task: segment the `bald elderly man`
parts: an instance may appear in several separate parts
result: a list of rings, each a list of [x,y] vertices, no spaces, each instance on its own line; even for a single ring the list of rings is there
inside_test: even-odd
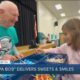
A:
[[[0,59],[3,60],[14,60],[16,55],[17,58],[22,58],[23,56],[21,53],[20,55],[15,46],[16,43],[18,43],[18,40],[15,28],[14,27],[15,24],[18,20],[19,12],[17,7],[16,4],[12,3],[14,2],[8,1],[2,1],[0,4]]]

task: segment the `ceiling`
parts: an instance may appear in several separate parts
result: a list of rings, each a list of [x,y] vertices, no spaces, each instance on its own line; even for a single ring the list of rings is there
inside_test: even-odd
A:
[[[41,1],[42,4],[47,8],[48,8],[48,9],[57,19],[61,19],[62,17],[59,15],[64,12],[66,15],[65,17],[69,17],[80,16],[80,13],[79,15],[78,11],[80,8],[80,0],[35,0],[37,1]],[[53,6],[56,4],[61,4],[63,9],[59,10],[55,10],[57,9]]]

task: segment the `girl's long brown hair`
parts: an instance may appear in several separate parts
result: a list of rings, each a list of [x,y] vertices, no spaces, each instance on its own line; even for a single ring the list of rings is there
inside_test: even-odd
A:
[[[80,48],[80,20],[75,18],[76,19],[71,19],[66,22],[62,27],[63,32],[64,30],[68,30],[71,34],[72,39],[71,42],[72,42],[71,45],[74,50],[79,50]]]

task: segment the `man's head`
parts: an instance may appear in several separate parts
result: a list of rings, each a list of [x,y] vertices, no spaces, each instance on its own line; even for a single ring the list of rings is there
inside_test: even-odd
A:
[[[15,24],[18,20],[19,12],[17,7],[16,4],[12,3],[14,2],[8,1],[2,1],[0,5],[0,25],[1,25],[7,28],[7,27],[12,26],[16,25]]]

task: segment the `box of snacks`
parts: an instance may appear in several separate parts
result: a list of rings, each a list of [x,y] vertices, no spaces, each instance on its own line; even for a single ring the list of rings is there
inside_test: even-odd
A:
[[[67,55],[65,54],[58,54],[52,53],[54,54],[50,53],[46,53],[48,54],[33,54],[29,56],[23,58],[11,63],[12,64],[23,64],[24,65],[25,64],[32,65],[36,64],[34,65],[44,64],[45,65],[50,63],[51,64],[66,64],[68,61]],[[13,79],[18,80],[25,80],[26,79],[27,80],[60,80],[59,77],[61,76],[58,75],[55,75],[53,74],[55,73],[51,74],[36,74],[38,73],[34,74],[25,74],[21,73],[23,74],[1,74],[0,76],[2,79],[3,80],[15,80]],[[58,76],[58,79],[57,78],[57,76]]]

